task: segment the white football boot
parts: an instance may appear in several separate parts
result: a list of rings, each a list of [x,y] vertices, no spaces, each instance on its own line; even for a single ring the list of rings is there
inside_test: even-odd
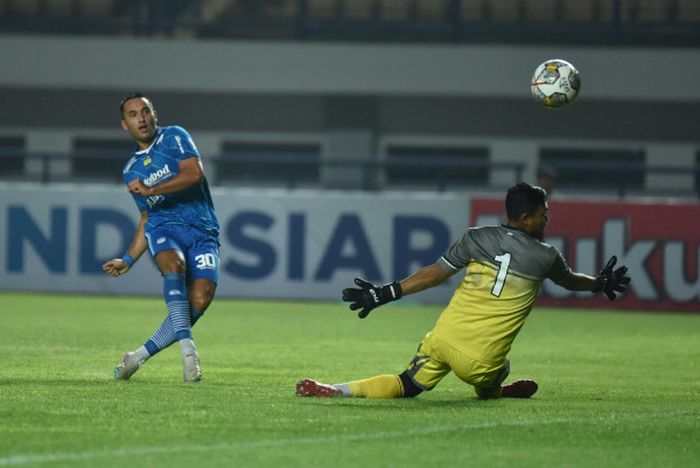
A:
[[[127,380],[139,369],[141,365],[144,361],[140,360],[136,357],[136,353],[132,352],[128,352],[123,355],[122,361],[115,367],[114,372],[114,378],[117,380]]]
[[[183,355],[183,378],[185,382],[196,382],[200,381],[202,377],[202,373],[200,365],[200,360],[198,354],[196,350],[185,353],[187,354]]]

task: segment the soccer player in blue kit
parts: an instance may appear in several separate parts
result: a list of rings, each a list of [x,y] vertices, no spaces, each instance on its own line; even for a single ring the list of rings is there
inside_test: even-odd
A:
[[[141,94],[130,94],[120,104],[121,126],[136,142],[135,150],[123,170],[124,180],[141,214],[134,237],[125,255],[106,262],[102,267],[106,275],[117,276],[124,275],[145,251],[149,250],[163,276],[163,294],[168,313],[161,325],[145,343],[133,352],[127,352],[115,369],[115,379],[128,380],[144,362],[177,340],[183,356],[183,376],[185,382],[195,382],[201,379],[200,360],[192,337],[191,328],[203,314],[213,300],[219,276],[219,228],[207,181],[204,175],[199,152],[187,131],[178,126],[161,127],[157,125],[157,115],[150,100]]]

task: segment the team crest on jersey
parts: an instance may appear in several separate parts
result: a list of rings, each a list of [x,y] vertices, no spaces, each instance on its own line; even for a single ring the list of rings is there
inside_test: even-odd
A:
[[[143,163],[144,167],[145,167],[149,166],[152,162],[152,160],[150,156],[148,156],[144,159]]]

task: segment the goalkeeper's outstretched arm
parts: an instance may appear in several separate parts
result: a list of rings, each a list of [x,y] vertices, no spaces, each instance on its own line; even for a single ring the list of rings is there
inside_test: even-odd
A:
[[[360,310],[358,314],[359,318],[364,318],[375,308],[387,303],[400,299],[403,295],[412,294],[435,286],[447,280],[455,271],[448,271],[436,263],[422,269],[399,282],[395,282],[380,286],[375,285],[361,278],[355,278],[354,282],[360,288],[347,288],[343,290],[342,300],[352,303],[348,307],[352,310]]]
[[[602,292],[611,300],[615,300],[617,295],[625,291],[631,280],[628,274],[628,269],[624,265],[614,269],[617,260],[617,256],[612,256],[596,277],[574,272],[563,282],[559,285],[569,290],[578,291],[590,291],[595,293]]]
[[[436,286],[443,283],[453,275],[457,271],[444,269],[440,264],[435,263],[421,269],[415,273],[400,281],[401,288],[403,292],[403,295],[413,294]]]

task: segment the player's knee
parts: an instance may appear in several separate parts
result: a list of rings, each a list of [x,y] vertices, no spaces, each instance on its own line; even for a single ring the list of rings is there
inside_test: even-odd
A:
[[[190,296],[190,301],[191,307],[200,312],[204,313],[211,303],[213,299],[213,297],[201,291],[194,291]]]
[[[215,294],[216,286],[214,283],[202,280],[195,280],[194,284],[191,285],[189,292],[190,303],[192,307],[199,312],[204,313],[213,300]]]
[[[160,269],[163,274],[175,273],[186,274],[186,266],[185,261],[181,253],[173,250],[165,251],[158,254],[156,260]]]
[[[403,388],[403,397],[409,398],[414,397],[418,395],[424,391],[413,382],[413,381],[408,375],[406,371],[405,371],[399,375]]]

